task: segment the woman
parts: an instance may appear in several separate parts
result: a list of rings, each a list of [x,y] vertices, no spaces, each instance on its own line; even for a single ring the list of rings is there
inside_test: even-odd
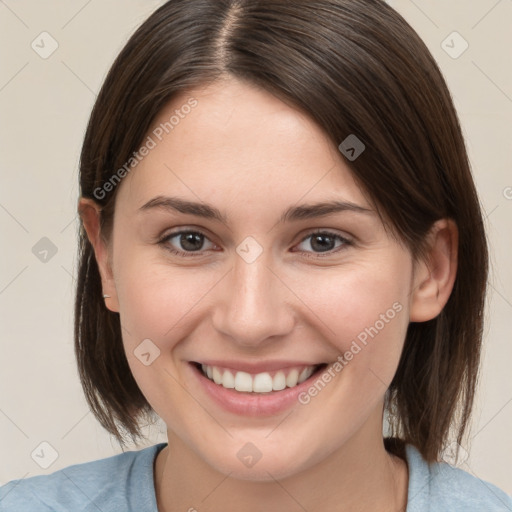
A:
[[[501,489],[439,461],[445,448],[462,443],[471,412],[479,363],[487,269],[487,250],[481,214],[461,131],[447,87],[430,53],[409,25],[384,2],[345,0],[254,1],[171,0],[156,11],[131,38],[110,70],[92,112],[81,155],[79,210],[82,222],[75,318],[76,352],[81,379],[90,407],[103,426],[123,443],[127,435],[137,440],[142,419],[162,418],[167,425],[168,443],[64,469],[49,475],[10,482],[1,489],[5,510],[146,510],[150,511],[315,510],[512,510],[512,501]]]

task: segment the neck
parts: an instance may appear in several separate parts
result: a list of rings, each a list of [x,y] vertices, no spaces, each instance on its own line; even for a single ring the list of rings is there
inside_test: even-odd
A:
[[[270,476],[268,481],[253,481],[236,479],[218,471],[207,463],[170,431],[168,431],[169,444],[158,454],[155,465],[155,488],[159,512],[197,511],[206,512],[234,512],[242,509],[247,512],[266,510],[306,510],[310,512],[333,510],[341,512],[356,511],[398,512],[405,511],[407,502],[408,472],[406,462],[392,455],[385,450],[381,434],[375,437],[375,431],[366,433],[363,429],[347,443],[312,467],[281,480],[276,480]]]

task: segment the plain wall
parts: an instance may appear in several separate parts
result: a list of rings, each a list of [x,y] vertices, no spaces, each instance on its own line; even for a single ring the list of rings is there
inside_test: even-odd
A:
[[[89,412],[79,383],[73,351],[73,308],[76,268],[78,179],[77,166],[83,135],[94,100],[109,67],[131,33],[162,2],[154,0],[52,1],[25,0],[0,2],[1,65],[0,74],[0,226],[2,243],[0,277],[0,434],[0,484],[13,479],[50,473],[66,466],[110,456],[122,451]],[[439,64],[451,90],[465,134],[476,181],[486,215],[492,260],[482,372],[467,459],[459,467],[512,493],[512,380],[510,376],[512,357],[512,268],[510,264],[512,221],[512,176],[511,169],[512,79],[510,49],[512,45],[512,2],[508,0],[434,0],[430,1],[390,0],[390,4],[399,11],[420,34]],[[56,450],[57,458],[47,470],[40,467],[30,455],[41,450],[41,442],[47,442]],[[46,30],[59,44],[55,52],[45,60],[30,46],[34,40],[41,52],[51,49],[49,36],[39,36]],[[147,429],[150,444],[166,440],[163,423]],[[469,46],[459,57],[453,58],[464,46],[463,38]],[[48,250],[46,262],[41,261],[41,250]]]

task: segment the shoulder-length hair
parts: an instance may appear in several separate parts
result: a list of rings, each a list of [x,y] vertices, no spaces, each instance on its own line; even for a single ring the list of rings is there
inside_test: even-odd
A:
[[[432,320],[409,325],[398,369],[386,396],[386,407],[394,440],[386,445],[397,452],[404,442],[415,445],[427,461],[435,461],[453,433],[460,444],[469,421],[478,374],[488,262],[487,246],[481,211],[458,118],[444,78],[426,46],[406,21],[382,0],[170,0],[155,11],[131,37],[111,67],[95,103],[86,132],[80,159],[80,195],[94,199],[101,207],[102,238],[110,240],[117,187],[104,187],[140,147],[157,113],[177,94],[227,75],[257,85],[311,117],[337,146],[352,133],[365,144],[365,152],[354,161],[347,161],[354,177],[373,203],[386,225],[417,259],[421,257],[426,235],[436,219],[453,218],[459,230],[458,271],[451,297],[440,314]],[[79,373],[88,403],[100,423],[124,445],[124,431],[134,439],[141,437],[140,418],[153,412],[131,374],[123,348],[119,315],[108,310],[103,303],[100,276],[92,247],[81,224],[79,236],[79,262],[75,309],[75,346]]]

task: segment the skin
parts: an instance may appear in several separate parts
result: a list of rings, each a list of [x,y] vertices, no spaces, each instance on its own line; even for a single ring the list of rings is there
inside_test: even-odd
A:
[[[430,251],[426,260],[414,263],[409,250],[388,235],[338,150],[312,120],[263,90],[232,79],[225,79],[174,98],[160,113],[153,128],[164,122],[192,96],[199,103],[122,181],[117,192],[113,236],[106,246],[99,236],[98,205],[88,199],[79,199],[79,210],[100,267],[107,308],[120,314],[125,349],[131,370],[144,395],[167,426],[169,445],[158,455],[155,465],[155,489],[159,511],[279,510],[396,511],[406,509],[408,474],[406,462],[385,452],[382,436],[383,396],[396,370],[409,322],[433,319],[443,309],[452,289],[456,272],[457,229],[450,220],[438,220],[429,235]],[[349,349],[353,340],[397,302],[403,307],[322,391],[306,405],[298,404],[281,414],[264,417],[246,417],[225,411],[211,401],[192,376],[188,362],[208,359],[332,361]],[[189,214],[167,211],[137,212],[142,205],[159,194],[212,204],[225,214],[228,225]],[[339,199],[368,208],[370,213],[340,212],[312,219],[278,223],[287,207]],[[158,238],[188,228],[205,234],[199,256],[176,256],[168,248],[192,252],[177,236],[158,246]],[[147,367],[133,354],[138,345],[147,337],[160,348],[160,355]],[[235,250],[247,236],[252,236],[263,249],[260,257],[248,264]],[[333,237],[325,253],[308,234],[316,230],[327,230],[353,241],[348,245]],[[260,460],[249,469],[235,455],[249,441],[263,454]]]

